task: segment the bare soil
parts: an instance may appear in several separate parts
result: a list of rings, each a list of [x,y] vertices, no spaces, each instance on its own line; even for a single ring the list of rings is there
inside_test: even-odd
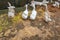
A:
[[[22,19],[19,18],[20,16],[17,17],[17,21],[15,20],[14,19],[13,23],[10,18],[9,21],[11,21],[12,23],[12,27],[11,25],[5,28],[4,28],[2,32],[0,32],[0,40],[60,40],[60,8],[54,7],[52,5],[48,5],[48,9],[50,13],[52,21],[53,22],[48,22],[47,24],[44,20],[44,6],[40,7],[42,6],[37,6],[37,9],[36,9],[38,13],[37,16],[38,17],[34,20],[33,21],[28,18],[29,19],[25,20],[21,18]],[[21,13],[20,11],[19,15]],[[31,11],[30,10],[30,12],[31,12]],[[17,15],[16,14],[16,16],[17,16]],[[15,21],[15,22],[14,23],[14,21]]]

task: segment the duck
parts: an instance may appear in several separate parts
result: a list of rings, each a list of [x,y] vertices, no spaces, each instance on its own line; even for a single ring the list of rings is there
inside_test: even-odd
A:
[[[53,5],[54,7],[58,7],[59,9],[59,4],[60,6],[59,2],[55,1],[55,3]]]
[[[51,4],[55,7],[57,5],[55,4]]]
[[[9,7],[8,8],[8,17],[14,17],[15,13],[14,7],[15,9],[15,7],[10,5],[12,4],[8,2]]]
[[[44,2],[40,2],[32,0],[31,3],[30,7],[31,5],[33,8],[34,3],[36,5],[40,5],[40,7],[43,3]]]
[[[49,22],[53,20],[51,19],[49,13],[51,12],[48,11],[47,4],[45,5],[46,7],[46,9],[44,13],[45,14],[45,18],[44,16],[46,22]]]
[[[22,15],[23,20],[24,19],[27,19],[28,17],[28,8],[27,10],[28,5],[26,4],[25,6],[26,8]]]
[[[56,4],[59,9],[59,4],[60,6],[59,2],[55,1]]]
[[[43,2],[43,4],[49,3],[49,1],[45,0],[41,1]]]
[[[33,8],[34,3],[36,5],[41,5],[39,6],[49,3],[49,1],[44,0],[41,2],[36,1],[32,0],[31,3],[30,7],[31,5]]]
[[[32,15],[31,13],[30,18],[31,20],[35,20],[37,15],[37,11],[35,9],[35,3],[33,6]]]

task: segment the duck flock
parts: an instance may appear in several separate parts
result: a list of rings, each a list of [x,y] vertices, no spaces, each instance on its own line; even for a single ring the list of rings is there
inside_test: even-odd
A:
[[[51,16],[50,18],[48,7],[47,6],[49,5],[46,5],[50,2],[45,0],[44,0],[41,2],[36,1],[32,0],[30,6],[32,6],[33,7],[30,17],[31,20],[35,20],[37,15],[37,13],[35,5],[41,5],[39,6],[44,5],[46,8],[44,14],[45,14],[44,16],[45,18],[43,19],[47,22],[52,21]],[[11,6],[11,3],[8,2],[9,5],[8,10],[8,17],[14,17],[15,13],[15,9],[14,11],[15,6]],[[28,12],[29,14],[28,7],[29,4],[26,4],[25,6],[26,8],[24,12],[23,10],[22,17],[23,19],[27,19],[28,17]],[[58,1],[54,1],[56,2],[52,4],[54,7],[58,7],[59,9],[59,2]],[[50,1],[53,2],[52,0]]]

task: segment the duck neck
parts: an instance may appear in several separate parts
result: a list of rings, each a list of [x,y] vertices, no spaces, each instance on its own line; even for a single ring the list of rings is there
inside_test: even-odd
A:
[[[35,10],[35,3],[33,6],[33,10]]]
[[[35,6],[33,9],[35,10]]]
[[[35,10],[35,7],[32,9]]]
[[[26,10],[28,10],[27,7],[26,5]]]
[[[8,3],[9,7],[11,7],[11,3],[9,1]]]
[[[48,8],[46,4],[46,11],[48,11]]]

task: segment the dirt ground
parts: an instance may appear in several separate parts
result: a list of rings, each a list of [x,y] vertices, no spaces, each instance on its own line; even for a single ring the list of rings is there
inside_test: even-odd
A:
[[[13,25],[11,27],[11,25],[7,27],[2,30],[2,32],[0,32],[0,40],[60,40],[60,8],[54,7],[53,6],[49,4],[48,7],[48,9],[50,13],[52,21],[47,23],[44,21],[44,6],[40,7],[42,6],[37,6],[36,11],[37,9],[38,14],[37,12],[37,18],[33,21],[28,18],[27,20],[23,20],[21,17],[21,15],[15,15],[18,17],[14,17],[17,19],[13,19],[13,21],[10,20],[12,19],[8,19],[10,22],[9,23],[12,22],[11,24]],[[30,12],[31,12],[31,11],[30,10]],[[20,14],[20,13],[19,12],[19,14]],[[10,24],[8,24],[8,25],[9,25]]]

